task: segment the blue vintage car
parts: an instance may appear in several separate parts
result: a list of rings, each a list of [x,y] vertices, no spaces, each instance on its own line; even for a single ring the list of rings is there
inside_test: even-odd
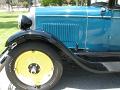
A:
[[[12,36],[7,40],[6,45],[7,49],[3,53],[2,57],[0,60],[0,67],[3,67],[7,61],[6,67],[6,71],[7,75],[10,80],[15,86],[21,90],[47,90],[55,86],[56,83],[58,82],[62,75],[63,69],[63,59],[69,62],[74,61],[78,65],[84,69],[94,73],[111,73],[120,72],[120,58],[119,60],[120,54],[120,0],[97,0],[94,3],[89,1],[87,6],[73,6],[51,7],[40,7],[32,8],[29,15],[23,15],[19,17],[19,25],[21,31]]]

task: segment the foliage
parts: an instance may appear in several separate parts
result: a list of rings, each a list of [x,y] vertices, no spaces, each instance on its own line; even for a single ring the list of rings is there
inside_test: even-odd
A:
[[[12,0],[6,0],[7,5],[8,4],[11,4],[12,2]]]
[[[40,1],[43,6],[47,6],[51,5],[52,6],[58,6],[67,5],[68,3],[67,2],[66,0],[40,0]],[[86,5],[88,0],[71,0],[71,2],[69,4],[72,5]]]
[[[6,0],[6,3],[12,6],[22,6],[27,8],[29,5],[30,4],[32,4],[29,2],[33,0]]]
[[[22,4],[24,8],[25,6],[27,8],[29,5],[30,4],[26,1],[25,0]]]
[[[19,4],[22,4],[20,5],[27,8],[29,5],[29,1],[27,0],[19,0]]]
[[[62,5],[64,2],[64,0],[41,0],[41,4],[44,6],[50,6],[48,5],[58,6],[56,5],[61,6],[62,6]]]

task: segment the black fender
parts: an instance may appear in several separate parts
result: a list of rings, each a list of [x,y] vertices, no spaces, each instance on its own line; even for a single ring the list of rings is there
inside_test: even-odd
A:
[[[89,62],[88,61],[78,57],[79,56],[77,56],[69,49],[58,39],[52,35],[43,31],[28,30],[26,31],[21,31],[11,36],[7,41],[5,45],[7,47],[11,46],[12,44],[17,43],[17,45],[25,42],[29,40],[33,40],[31,41],[38,40],[42,40],[48,42],[60,50],[72,60],[78,65],[84,69],[91,72],[96,73],[111,73],[105,70],[106,71],[100,71],[90,68],[86,65],[83,63],[88,63],[92,64],[93,63]]]
[[[27,41],[30,40],[34,41],[35,40],[40,40],[48,42],[60,50],[68,56],[70,56],[70,57],[74,55],[72,53],[62,42],[52,35],[46,32],[42,31],[28,30],[26,31],[21,31],[16,33],[9,38],[6,42],[5,46],[8,47],[13,45],[11,44],[17,43],[17,45],[18,45]]]
[[[8,47],[10,45],[11,45],[16,42],[18,44],[22,43],[28,40],[37,40],[35,39],[47,40],[48,42],[52,42],[52,36],[49,34],[45,32],[39,31],[27,30],[29,31],[21,31],[16,33],[9,38],[8,39],[6,42],[5,46]],[[54,42],[54,41],[53,40],[53,42]]]

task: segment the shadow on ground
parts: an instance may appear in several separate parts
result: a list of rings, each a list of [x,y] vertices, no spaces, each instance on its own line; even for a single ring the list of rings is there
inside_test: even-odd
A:
[[[69,88],[80,89],[78,90],[83,89],[92,89],[90,90],[97,89],[109,89],[120,88],[120,73],[118,74],[119,73],[115,74],[95,74],[91,73],[79,68],[80,67],[71,68],[71,65],[70,65],[66,67],[64,71],[63,76],[59,83],[57,85],[53,90],[62,90],[66,88],[66,87]]]

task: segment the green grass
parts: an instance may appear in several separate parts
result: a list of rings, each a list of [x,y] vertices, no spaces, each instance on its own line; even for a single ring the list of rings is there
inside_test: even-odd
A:
[[[8,12],[10,13],[6,12],[0,12],[0,54],[5,48],[5,43],[10,36],[18,31],[19,31],[17,23],[17,18],[19,14],[22,14],[26,12],[10,12],[12,13]]]

